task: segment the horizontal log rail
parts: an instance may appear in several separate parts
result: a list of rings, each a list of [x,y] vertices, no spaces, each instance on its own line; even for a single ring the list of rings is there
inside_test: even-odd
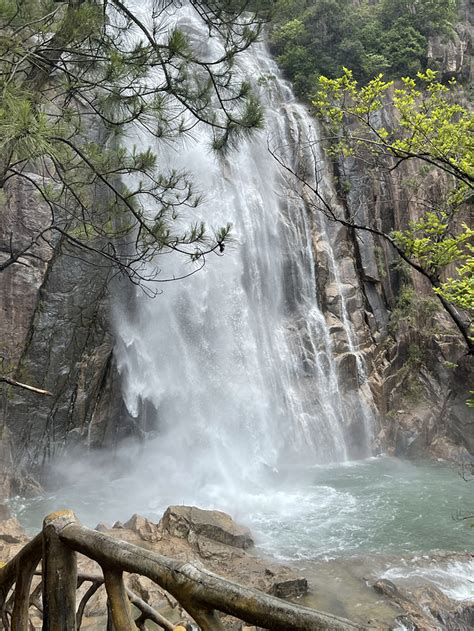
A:
[[[0,608],[2,625],[5,631],[29,631],[33,628],[29,608],[34,607],[38,616],[42,617],[42,631],[76,631],[80,629],[87,603],[103,584],[107,592],[108,614],[107,629],[118,631],[132,631],[145,628],[146,621],[150,620],[166,631],[180,629],[124,585],[123,572],[132,573],[147,577],[172,596],[194,621],[202,631],[225,631],[221,614],[227,614],[243,622],[265,629],[280,631],[361,631],[367,629],[344,619],[291,603],[251,588],[241,586],[187,562],[180,562],[85,527],[78,521],[72,511],[62,511],[45,517],[42,531],[21,549],[15,557],[0,569]],[[78,552],[99,563],[103,575],[78,573],[76,556]],[[77,606],[76,591],[85,582],[91,583]],[[34,576],[41,575],[41,581],[33,588]],[[133,606],[138,610],[139,616],[135,619]],[[41,571],[36,570],[41,561]]]

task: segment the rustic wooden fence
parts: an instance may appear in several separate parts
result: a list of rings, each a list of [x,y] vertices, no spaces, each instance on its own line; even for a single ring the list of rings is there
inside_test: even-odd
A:
[[[10,631],[31,631],[30,607],[36,608],[43,617],[43,631],[75,631],[80,629],[85,608],[89,600],[103,583],[107,592],[109,619],[108,628],[118,631],[129,631],[145,628],[145,621],[150,620],[166,631],[173,631],[175,626],[124,585],[123,572],[139,574],[150,579],[173,596],[195,621],[202,631],[225,631],[220,612],[261,628],[279,631],[360,631],[364,628],[340,618],[282,600],[251,588],[245,588],[189,563],[179,562],[137,546],[117,540],[105,534],[84,527],[71,511],[63,511],[46,516],[42,531],[21,549],[13,559],[0,569],[0,606],[3,629]],[[78,552],[97,562],[102,570],[102,575],[89,575],[78,573],[76,556]],[[76,605],[76,589],[86,582],[92,583]],[[33,589],[33,577],[39,574],[42,581]],[[134,620],[132,604],[139,610],[139,617]],[[41,571],[36,570],[41,562]]]

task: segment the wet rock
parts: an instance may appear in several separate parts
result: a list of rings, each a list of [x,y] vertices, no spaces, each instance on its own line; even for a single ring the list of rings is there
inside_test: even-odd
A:
[[[439,436],[433,440],[430,446],[430,453],[440,459],[458,463],[472,463],[472,452],[469,452],[464,446],[454,443],[452,440],[445,436]]]
[[[460,357],[456,363],[452,361],[461,350],[458,342],[447,335],[443,345],[435,340],[420,337],[413,329],[407,329],[399,339],[388,347],[385,356],[380,353],[375,362],[378,379],[373,372],[370,376],[370,385],[376,396],[376,404],[385,408],[385,415],[381,417],[383,449],[399,457],[418,458],[434,457],[454,461],[468,461],[474,452],[474,436],[473,411],[465,404],[470,392],[467,384],[472,382],[474,371],[474,359],[470,356]],[[421,349],[421,366],[410,366],[410,352],[414,347]]]
[[[150,521],[144,517],[137,514],[134,514],[130,520],[123,525],[124,528],[127,528],[135,532],[145,541],[154,542],[159,540],[162,536],[161,532],[159,529],[158,525]]]
[[[160,528],[171,535],[181,538],[188,538],[192,533],[206,537],[211,540],[219,542],[233,547],[245,549],[255,545],[248,528],[236,524],[228,514],[218,511],[210,511],[188,506],[171,506],[166,511],[160,523]]]
[[[340,288],[338,284],[334,282],[330,282],[325,287],[325,292],[328,309],[332,314],[338,315],[338,311],[333,308],[334,304],[339,304],[340,300]]]
[[[44,490],[40,483],[30,474],[26,472],[22,467],[21,470],[14,473],[11,477],[10,486],[10,490],[12,494],[27,498],[36,497],[44,493]]]
[[[377,592],[386,596],[393,599],[400,598],[402,597],[396,585],[391,581],[387,579],[382,579],[374,583],[373,587]]]
[[[357,389],[359,384],[357,360],[356,356],[351,352],[341,354],[337,359],[336,362],[340,384],[343,386],[344,390],[353,390]]]
[[[374,585],[374,589],[399,606],[405,612],[398,619],[409,629],[416,631],[437,631],[441,628],[445,631],[471,631],[474,627],[474,601],[468,601],[460,603],[449,598],[434,585],[424,586],[408,591],[399,587],[389,580],[384,579],[377,581]]]

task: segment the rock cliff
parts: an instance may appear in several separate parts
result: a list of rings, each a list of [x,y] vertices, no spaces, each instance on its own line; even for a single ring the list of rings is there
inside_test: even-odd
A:
[[[380,416],[379,446],[399,456],[417,457],[429,455],[455,460],[469,459],[473,455],[474,435],[473,413],[466,404],[474,373],[473,357],[468,357],[448,315],[444,312],[425,279],[405,267],[387,243],[367,232],[359,232],[345,237],[352,254],[363,293],[363,313],[373,338],[374,346],[364,346],[369,373],[369,382]],[[334,167],[348,216],[356,217],[360,224],[370,225],[385,232],[406,228],[409,222],[419,219],[419,208],[410,200],[409,183],[420,177],[415,165],[404,163],[388,177],[377,178],[352,158],[346,158]],[[445,79],[456,78],[462,86],[460,96],[467,95],[468,83],[472,74],[473,2],[463,2],[463,21],[457,25],[452,37],[432,37],[429,43],[428,62]],[[444,183],[442,179],[427,174],[424,184],[435,196],[442,194]],[[393,127],[394,113],[387,106],[381,114],[387,128]],[[368,334],[353,320],[363,345]],[[471,221],[470,209],[466,209],[465,221]],[[406,291],[407,282],[413,289]]]
[[[2,373],[24,383],[51,391],[53,396],[41,396],[23,389],[2,384],[3,392],[1,407],[2,436],[1,447],[3,494],[34,491],[30,478],[25,472],[38,473],[43,465],[59,450],[84,443],[90,448],[112,445],[129,431],[127,416],[122,406],[113,357],[113,344],[110,328],[108,301],[111,272],[96,255],[76,251],[57,237],[46,231],[26,257],[2,271],[0,287],[1,316],[0,321]],[[0,231],[0,261],[8,260],[10,249],[19,250],[50,226],[50,209],[40,202],[33,185],[24,180],[11,179],[8,184],[0,213],[2,219]]]
[[[474,373],[473,358],[468,356],[451,320],[434,296],[427,281],[404,266],[386,241],[364,231],[350,232],[340,225],[333,227],[335,233],[336,253],[346,305],[346,316],[351,322],[366,369],[367,381],[365,385],[343,332],[341,296],[336,292],[328,261],[325,241],[316,225],[313,238],[317,264],[318,287],[339,358],[340,377],[346,388],[369,388],[377,410],[378,425],[375,448],[397,455],[410,457],[433,456],[454,460],[467,460],[473,455],[474,435],[473,413],[466,405]],[[346,158],[333,165],[339,200],[344,206],[346,218],[355,217],[360,225],[372,226],[386,233],[406,228],[409,222],[419,218],[419,208],[410,200],[409,185],[420,175],[413,163],[405,163],[389,175],[377,176],[367,170],[364,163],[353,158]],[[460,98],[467,97],[468,83],[472,75],[473,17],[474,4],[469,0],[462,3],[462,20],[451,35],[430,38],[428,50],[428,64],[445,80],[455,78],[461,84]],[[436,196],[442,193],[445,182],[428,174],[423,184]],[[387,106],[380,114],[387,130],[394,126],[394,112]],[[472,220],[467,209],[465,221]]]
[[[0,204],[0,263],[9,257],[12,246],[17,250],[32,240],[37,240],[31,254],[1,272],[0,295],[1,373],[52,392],[53,396],[42,396],[0,383],[1,403],[0,481],[3,494],[35,492],[35,484],[28,473],[39,474],[44,464],[58,452],[81,445],[90,449],[115,446],[122,438],[140,433],[121,400],[119,379],[114,359],[109,306],[112,271],[92,254],[79,253],[47,231],[51,210],[40,202],[31,183],[10,180]],[[418,278],[412,277],[416,295],[415,304],[405,308],[399,303],[404,270],[386,244],[367,233],[352,234],[343,227],[332,226],[343,300],[331,269],[326,239],[314,223],[313,238],[319,294],[333,337],[341,383],[347,395],[361,388],[374,403],[381,423],[377,429],[378,448],[411,458],[429,454],[453,459],[466,458],[474,452],[474,424],[465,402],[473,367],[447,317],[433,306],[428,287]],[[414,175],[404,166],[388,180],[376,181],[364,172],[363,166],[348,158],[336,166],[336,178],[345,183],[339,192],[348,213],[388,231],[402,227],[416,216],[416,208],[402,201],[403,180]],[[430,63],[445,76],[471,77],[472,51],[472,3],[465,3],[465,18],[452,39],[433,38],[429,46]],[[361,374],[359,362],[340,324],[345,317],[352,323],[357,346],[364,359],[365,374]],[[383,113],[389,123],[391,114],[388,110]],[[43,238],[36,239],[45,229]]]

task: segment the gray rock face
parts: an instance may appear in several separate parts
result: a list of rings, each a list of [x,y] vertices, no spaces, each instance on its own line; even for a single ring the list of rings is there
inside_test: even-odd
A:
[[[418,322],[418,327],[401,320],[395,325],[389,322],[404,280],[397,255],[382,238],[359,230],[353,242],[354,254],[362,297],[348,295],[352,320],[368,366],[369,385],[380,416],[381,425],[378,440],[381,449],[400,456],[417,458],[425,455],[464,461],[474,453],[474,433],[473,412],[466,405],[470,383],[474,380],[474,359],[465,356],[465,349],[450,318],[440,309],[429,323]],[[406,184],[419,176],[416,166],[409,162],[402,164],[386,179],[376,178],[367,173],[365,164],[351,157],[340,162],[338,170],[349,184],[345,200],[349,215],[357,218],[358,223],[375,227],[387,233],[405,228],[409,221],[418,220],[420,210],[416,203],[407,201]],[[353,387],[357,386],[347,348],[340,344],[335,330],[336,348],[345,383]],[[423,300],[434,295],[426,280],[414,271],[410,275],[416,297]],[[441,193],[445,184],[442,178],[427,174],[425,185],[432,188],[434,194]],[[383,123],[388,129],[394,125],[394,113],[387,107],[382,112]],[[333,314],[337,313],[337,300],[330,293],[326,308]],[[364,323],[369,325],[372,344],[364,342]],[[473,57],[467,49],[464,65]],[[362,315],[362,323],[358,323],[354,313]]]
[[[254,542],[248,529],[235,523],[228,514],[218,511],[210,511],[188,506],[171,506],[166,511],[160,523],[161,529],[170,535],[186,539],[192,538],[197,535],[203,536],[210,540],[234,547],[245,549],[253,546]]]
[[[423,359],[419,365],[410,360],[410,354],[414,344],[418,344],[416,335],[411,331],[412,336],[400,337],[388,363],[381,367],[379,400],[386,411],[382,428],[383,435],[382,442],[387,450],[397,456],[416,458],[431,456],[453,461],[468,461],[474,452],[473,411],[466,404],[474,373],[474,359],[466,355],[458,338],[452,335],[450,344],[440,346],[435,339],[424,340]],[[452,363],[453,354],[456,361]]]
[[[440,73],[444,80],[454,78],[467,83],[472,77],[472,57],[474,37],[474,5],[471,0],[465,0],[461,3],[461,10],[462,20],[459,24],[455,25],[454,32],[449,35],[440,35],[429,38],[427,55],[429,66]]]
[[[61,450],[79,445],[93,447],[113,444],[130,429],[120,424],[121,399],[112,351],[113,345],[108,314],[108,289],[111,270],[93,254],[79,253],[65,243],[45,232],[46,241],[40,238],[27,257],[3,271],[0,286],[0,334],[1,338],[0,357],[3,372],[20,381],[53,392],[53,397],[43,397],[18,388],[8,387],[8,394],[2,398],[2,417],[5,421],[0,448],[4,496],[14,492],[24,492],[24,476],[18,473],[23,468],[32,472],[37,471]],[[0,261],[9,257],[10,239],[16,248],[22,247],[50,225],[50,210],[40,203],[32,185],[23,180],[10,180],[6,202],[0,209]],[[17,473],[12,477],[9,473],[13,459]]]

